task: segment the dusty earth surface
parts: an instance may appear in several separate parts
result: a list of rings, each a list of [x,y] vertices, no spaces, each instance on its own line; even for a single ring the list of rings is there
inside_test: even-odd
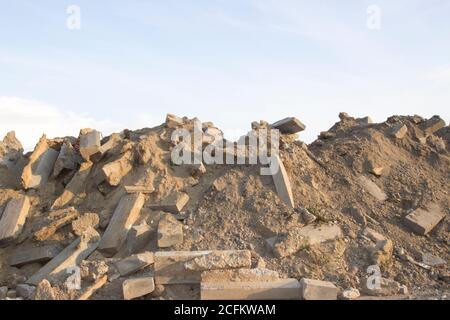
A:
[[[172,164],[170,155],[174,145],[170,138],[174,129],[166,125],[134,131],[126,130],[114,136],[117,141],[100,160],[94,162],[86,182],[70,203],[79,214],[96,213],[99,220],[92,216],[78,223],[78,229],[83,229],[82,223],[93,227],[102,235],[127,185],[154,188],[153,192],[145,194],[145,203],[135,224],[147,223],[153,230],[151,239],[146,247],[146,251],[247,249],[252,251],[252,260],[268,269],[276,271],[284,278],[307,278],[331,281],[342,291],[352,288],[364,291],[368,267],[374,264],[374,248],[373,231],[392,242],[393,249],[377,261],[381,268],[382,276],[403,286],[401,291],[383,295],[409,299],[449,299],[449,271],[450,155],[450,129],[446,126],[430,134],[426,132],[427,119],[416,116],[393,116],[382,124],[353,118],[343,113],[339,121],[310,145],[301,142],[296,135],[281,135],[280,154],[291,183],[295,205],[292,209],[279,198],[271,176],[260,175],[260,165],[206,165],[206,172],[193,172],[192,167]],[[9,266],[10,254],[25,248],[55,244],[66,247],[77,238],[77,227],[70,223],[59,228],[45,240],[35,240],[34,233],[49,223],[52,204],[61,194],[84,160],[78,155],[75,168],[63,170],[38,189],[23,190],[20,177],[31,153],[22,155],[19,142],[10,137],[0,146],[0,156],[10,153],[10,163],[0,165],[0,214],[9,200],[25,193],[30,198],[31,206],[24,228],[18,237],[0,248],[0,285],[13,290],[40,269],[44,263],[34,263],[16,267]],[[301,213],[305,208],[317,218],[312,225],[338,225],[344,236],[318,245],[304,245],[288,256],[276,256],[266,240],[273,237],[285,235],[308,224]],[[166,249],[158,249],[156,233],[161,211],[152,209],[150,205],[168,197],[174,190],[189,194],[189,200],[183,211],[183,242]],[[419,208],[430,208],[435,204],[446,217],[426,236],[414,234],[404,223],[405,216]],[[164,285],[141,299],[200,299],[199,285]],[[115,187],[97,178],[103,166],[119,158],[128,153],[132,168]],[[90,299],[122,299],[122,282],[130,277],[111,276],[112,272],[104,270],[108,277],[107,283],[94,293]],[[82,264],[89,270],[89,262],[97,272],[99,263],[109,264],[122,256],[107,258],[95,250]],[[79,138],[67,137],[48,140],[51,147],[59,151],[64,141],[68,142],[78,154]],[[363,188],[360,178],[372,181],[387,196],[382,201]],[[73,296],[54,280],[52,298],[69,299]],[[443,259],[445,263],[431,267],[423,263],[424,253]],[[392,132],[400,123],[408,128],[405,136],[397,139]],[[153,269],[150,265],[132,276],[153,275]],[[192,128],[192,120],[184,119],[183,127]],[[94,271],[87,270],[84,280],[88,281]],[[103,138],[102,143],[112,140],[111,136]],[[18,151],[12,155],[7,146]],[[213,123],[204,123],[204,127],[213,127]]]

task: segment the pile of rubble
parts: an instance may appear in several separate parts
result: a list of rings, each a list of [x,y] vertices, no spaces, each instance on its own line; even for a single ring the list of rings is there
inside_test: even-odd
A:
[[[202,134],[201,153],[213,142],[223,140],[223,133],[211,123],[169,115],[161,126],[133,131],[127,130],[104,137],[96,130],[82,129],[79,136],[49,139],[44,134],[32,152],[24,154],[21,144],[11,131],[0,144],[0,299],[276,299],[359,299],[371,297],[448,299],[449,275],[447,263],[450,255],[448,221],[450,198],[450,129],[438,115],[430,119],[394,116],[383,123],[373,123],[369,117],[357,119],[341,112],[339,121],[309,146],[299,140],[297,134],[306,128],[297,118],[289,118],[270,124],[264,121],[254,122],[247,138],[263,129],[276,129],[280,131],[279,154],[271,159],[279,169],[270,175],[260,175],[260,169],[268,164],[250,163],[251,149],[245,144],[242,164],[207,163],[181,164],[173,160],[173,149],[187,142],[172,133],[179,128],[191,133],[198,129]],[[241,155],[236,143],[231,143],[232,148],[224,148],[224,156],[235,160]]]

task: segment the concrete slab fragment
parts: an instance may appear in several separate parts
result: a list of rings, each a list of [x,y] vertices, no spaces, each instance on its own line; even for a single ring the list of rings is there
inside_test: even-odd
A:
[[[306,126],[301,122],[297,119],[293,117],[290,117],[283,119],[276,122],[271,125],[273,128],[277,129],[283,134],[294,134],[302,131],[305,130]]]
[[[0,220],[0,243],[9,241],[17,237],[21,233],[30,209],[30,202],[28,196],[22,196],[10,200],[5,208]]]
[[[12,253],[9,259],[9,265],[19,267],[26,264],[40,262],[46,262],[57,256],[62,250],[61,246],[57,245],[49,245],[41,247],[18,248]]]
[[[293,208],[295,206],[291,187],[290,180],[283,163],[280,157],[278,155],[272,158],[275,163],[271,163],[271,171],[276,190],[281,200],[286,203],[289,207]]]
[[[405,225],[409,227],[412,231],[420,235],[425,235],[432,231],[445,217],[445,213],[441,211],[440,207],[437,205],[431,205],[428,211],[421,208],[417,209],[413,212],[405,217]]]

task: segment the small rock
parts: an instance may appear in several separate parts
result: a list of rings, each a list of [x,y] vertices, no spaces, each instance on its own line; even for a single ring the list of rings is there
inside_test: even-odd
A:
[[[345,300],[354,300],[360,297],[360,293],[358,289],[352,288],[351,289],[345,290],[342,293],[342,298]]]
[[[0,300],[2,300],[6,298],[7,296],[8,291],[8,287],[4,286],[2,287],[0,287]]]
[[[429,253],[426,253],[422,255],[422,262],[429,266],[434,267],[438,267],[446,265],[447,262],[441,258],[433,255]]]
[[[21,297],[27,300],[33,299],[36,289],[34,286],[32,286],[25,284],[20,284],[16,286],[16,288],[17,296]]]

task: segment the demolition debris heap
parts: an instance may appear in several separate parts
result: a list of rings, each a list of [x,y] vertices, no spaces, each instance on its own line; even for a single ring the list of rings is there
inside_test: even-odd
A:
[[[297,118],[287,118],[271,124],[264,121],[252,122],[249,135],[264,129],[279,129],[279,155],[272,158],[280,168],[269,175],[260,175],[261,164],[175,164],[171,152],[183,141],[171,138],[173,130],[182,129],[192,132],[199,121],[169,114],[161,126],[133,131],[127,130],[104,137],[94,129],[81,129],[79,136],[50,139],[43,135],[32,152],[24,154],[22,146],[12,131],[0,142],[0,299],[306,299],[425,298],[448,299],[450,243],[448,219],[450,198],[450,128],[440,117],[394,116],[381,123],[373,123],[369,117],[357,119],[341,112],[338,122],[310,145],[301,142],[297,134],[306,128]],[[224,136],[211,122],[200,123],[202,132],[202,149]],[[228,157],[249,156],[248,148],[216,150]]]

